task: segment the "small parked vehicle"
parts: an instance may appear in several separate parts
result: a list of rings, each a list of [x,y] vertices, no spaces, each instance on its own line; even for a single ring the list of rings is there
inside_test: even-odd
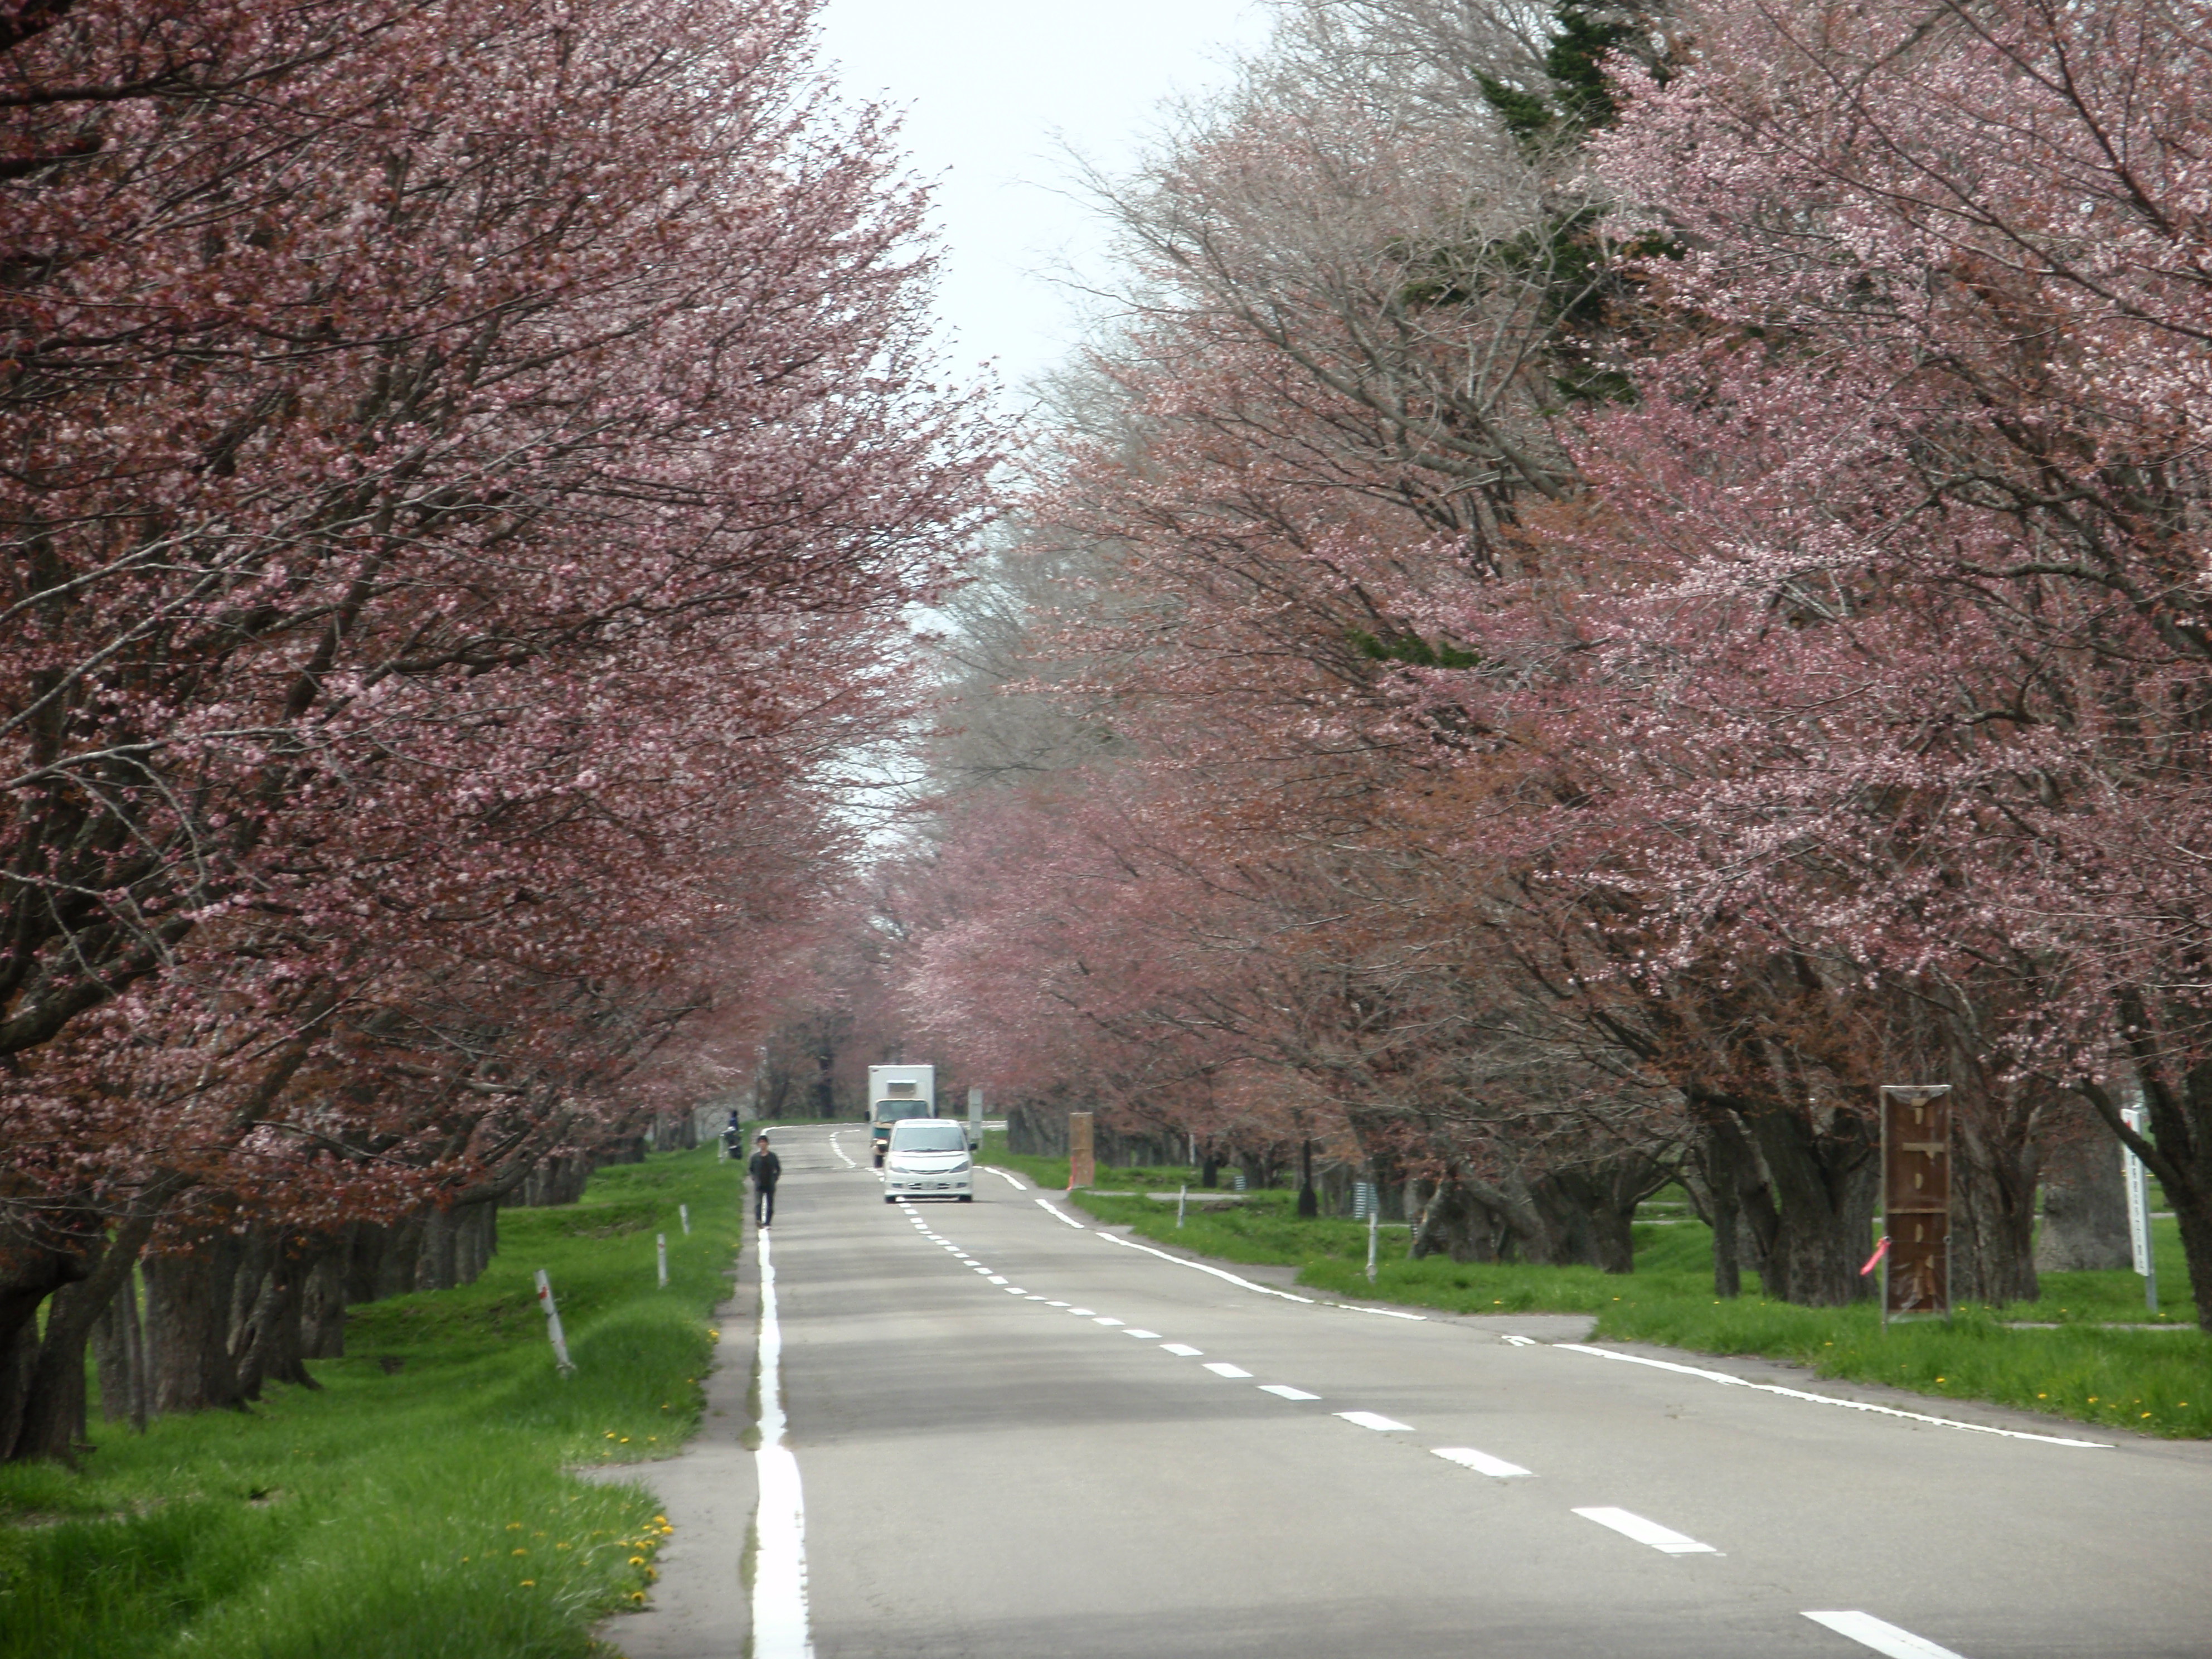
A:
[[[915,1118],[892,1122],[884,1163],[885,1202],[895,1202],[901,1197],[951,1198],[961,1202],[972,1202],[974,1166],[963,1124],[953,1119]]]

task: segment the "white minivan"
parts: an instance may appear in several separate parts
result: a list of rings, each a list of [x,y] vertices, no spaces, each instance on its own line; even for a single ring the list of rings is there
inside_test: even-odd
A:
[[[894,1202],[901,1197],[956,1198],[960,1202],[970,1202],[973,1196],[973,1166],[963,1123],[953,1119],[914,1118],[893,1122],[884,1165],[885,1202]]]

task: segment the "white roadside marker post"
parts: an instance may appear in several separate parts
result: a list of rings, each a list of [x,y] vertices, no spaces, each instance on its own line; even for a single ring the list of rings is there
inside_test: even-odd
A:
[[[2148,1204],[2147,1168],[2124,1143],[2121,1150],[2134,1271],[2144,1279],[2147,1308],[2154,1316],[2159,1310],[2156,1275]],[[2145,1110],[2139,1107],[2122,1108],[2121,1119],[2127,1127],[2140,1134],[2144,1127]]]
[[[575,1368],[570,1358],[549,1278],[545,1270],[538,1269],[535,1275],[537,1295],[547,1319],[549,1337],[556,1358],[557,1372],[564,1376],[574,1371]]]
[[[666,1288],[668,1281],[667,1251],[666,1237],[665,1233],[656,1234],[657,1251],[658,1279],[659,1288]]]
[[[1188,1191],[1187,1182],[1178,1189],[1176,1228],[1181,1230],[1184,1224],[1184,1218]]]
[[[688,1211],[688,1204],[679,1204],[679,1218],[684,1234],[688,1237],[691,1231]]]
[[[1369,1222],[1365,1273],[1367,1282],[1373,1285],[1377,1280],[1377,1256],[1379,1230],[1379,1192],[1370,1193],[1367,1206]]]

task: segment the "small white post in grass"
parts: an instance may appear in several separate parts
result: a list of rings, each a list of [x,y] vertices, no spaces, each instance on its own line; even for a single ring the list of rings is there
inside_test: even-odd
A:
[[[569,1355],[553,1293],[546,1271],[539,1268],[535,1274],[537,1295],[547,1319],[549,1337],[554,1353],[559,1375],[566,1376],[576,1369]]]
[[[656,1234],[658,1271],[658,1281],[660,1288],[665,1288],[668,1284],[667,1244],[665,1233]]]
[[[688,1237],[691,1231],[688,1211],[688,1204],[679,1204],[679,1218],[684,1234]]]
[[[1371,1285],[1376,1282],[1379,1219],[1379,1191],[1371,1190],[1366,1211],[1369,1224],[1366,1267],[1366,1279]]]
[[[1179,1188],[1177,1205],[1177,1216],[1176,1225],[1179,1230],[1183,1226],[1185,1206],[1187,1199],[1188,1188],[1187,1183]]]

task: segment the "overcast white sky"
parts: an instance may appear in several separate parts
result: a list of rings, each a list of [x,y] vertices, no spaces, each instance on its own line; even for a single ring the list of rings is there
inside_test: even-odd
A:
[[[1084,208],[1064,194],[1069,182],[1060,140],[1113,171],[1133,158],[1163,99],[1223,84],[1229,58],[1264,40],[1267,15],[1256,0],[1112,0],[1106,4],[1030,0],[830,0],[823,15],[824,56],[854,100],[878,99],[905,110],[903,143],[917,172],[936,180],[937,217],[946,244],[939,305],[953,368],[965,372],[988,357],[1010,390],[1061,360],[1080,335],[1080,313],[1049,278],[1063,262],[1096,270],[1103,239]]]

